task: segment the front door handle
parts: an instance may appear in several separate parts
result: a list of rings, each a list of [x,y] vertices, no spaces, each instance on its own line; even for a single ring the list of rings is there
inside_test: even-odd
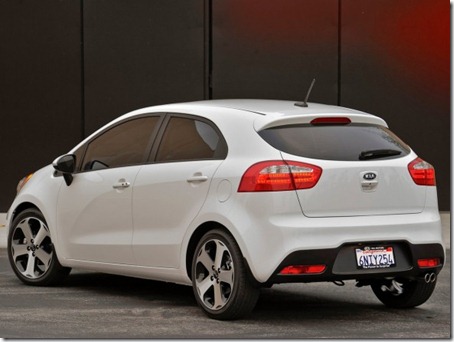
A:
[[[128,182],[124,179],[120,179],[117,183],[112,186],[114,189],[119,190],[127,188],[130,186],[130,182]]]

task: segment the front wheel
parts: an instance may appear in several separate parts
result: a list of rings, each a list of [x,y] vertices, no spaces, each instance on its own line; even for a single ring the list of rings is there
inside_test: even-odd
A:
[[[217,229],[209,232],[204,235],[198,244],[193,258],[192,269],[192,276],[193,290],[198,304],[207,315],[212,318],[222,320],[228,320],[237,319],[251,312],[255,306],[259,296],[260,289],[254,286],[249,279],[244,261],[240,250],[236,242],[232,236],[222,230]]]
[[[436,285],[436,279],[434,278],[432,282],[427,282],[421,279],[417,280],[410,280],[406,279],[396,280],[387,280],[376,282],[371,285],[373,292],[382,303],[389,307],[396,308],[410,308],[418,306],[426,302],[432,294]]]
[[[68,275],[71,269],[61,266],[57,258],[51,237],[49,229],[43,216],[37,209],[27,209],[16,217],[13,222],[8,237],[8,255],[11,266],[18,278],[25,284],[43,286],[55,284]]]

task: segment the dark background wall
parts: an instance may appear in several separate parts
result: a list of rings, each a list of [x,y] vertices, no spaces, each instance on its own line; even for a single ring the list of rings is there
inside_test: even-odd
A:
[[[340,105],[366,111],[383,117],[394,131],[421,156],[436,167],[440,209],[450,210],[450,9],[447,1],[435,0],[176,0],[0,0],[0,66],[1,160],[0,177],[1,181],[0,212],[6,211],[14,196],[17,181],[28,173],[49,163],[56,157],[66,152],[84,137],[112,119],[128,111],[149,105],[214,98],[265,98],[301,100],[314,76],[318,79],[309,101]]]

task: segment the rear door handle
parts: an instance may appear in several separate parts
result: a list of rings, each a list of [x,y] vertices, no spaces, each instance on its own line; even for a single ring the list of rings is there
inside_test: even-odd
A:
[[[187,182],[192,183],[204,182],[208,180],[208,176],[203,175],[200,173],[195,173],[193,176],[187,179]]]
[[[130,182],[128,182],[124,179],[120,179],[118,183],[114,184],[112,187],[115,189],[119,190],[127,188],[130,186]]]

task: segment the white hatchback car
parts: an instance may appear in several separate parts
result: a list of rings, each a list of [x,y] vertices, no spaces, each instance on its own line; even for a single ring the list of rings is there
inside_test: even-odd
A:
[[[17,195],[8,213],[8,252],[11,265],[20,280],[29,285],[49,285],[60,281],[73,268],[77,268],[191,285],[199,305],[208,316],[218,319],[234,319],[245,315],[254,308],[261,288],[277,283],[330,281],[342,285],[344,280],[357,280],[357,286],[370,286],[377,297],[387,306],[405,308],[422,304],[431,296],[445,259],[438,208],[434,169],[389,130],[384,120],[366,113],[341,107],[310,103],[306,108],[289,101],[259,100],[214,100],[151,107],[138,110],[120,117],[94,133],[65,155],[20,182]]]

